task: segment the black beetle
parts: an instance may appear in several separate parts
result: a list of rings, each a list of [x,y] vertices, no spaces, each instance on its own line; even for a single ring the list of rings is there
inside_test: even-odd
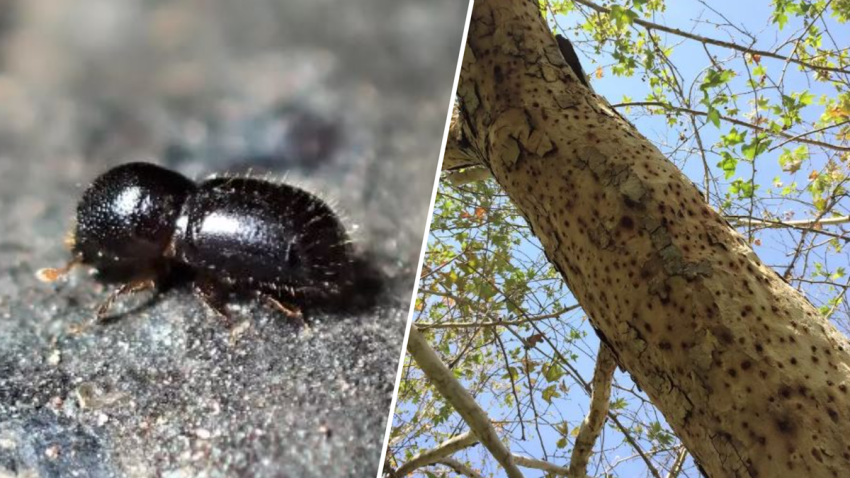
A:
[[[64,268],[38,270],[40,280],[53,282],[79,264],[92,267],[101,281],[121,284],[98,309],[98,318],[105,316],[115,299],[121,295],[154,288],[171,280],[177,270],[188,270],[196,293],[217,312],[228,318],[226,305],[230,296],[257,297],[290,316],[301,317],[300,306],[335,297],[344,292],[352,281],[352,257],[351,242],[343,225],[331,208],[315,195],[290,185],[243,177],[213,177],[197,184],[176,172],[149,163],[128,163],[111,169],[97,178],[84,193],[77,207],[76,226],[69,238],[72,259]]]

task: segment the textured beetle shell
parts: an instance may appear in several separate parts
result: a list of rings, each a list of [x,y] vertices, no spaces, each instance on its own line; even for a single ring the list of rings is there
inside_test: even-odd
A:
[[[154,271],[164,262],[162,256],[172,237],[175,221],[185,200],[196,188],[194,183],[180,174],[152,164],[144,163],[129,163],[114,168],[101,175],[87,188],[77,207],[76,227],[73,240],[72,253],[84,263],[94,267],[102,278],[119,281]]]
[[[335,293],[349,281],[351,256],[349,239],[343,226],[329,206],[312,194],[292,186],[247,178],[214,178],[201,183],[196,192],[183,204],[183,211],[178,219],[173,248],[176,259],[189,265],[228,288],[265,292],[277,297],[321,295]]]

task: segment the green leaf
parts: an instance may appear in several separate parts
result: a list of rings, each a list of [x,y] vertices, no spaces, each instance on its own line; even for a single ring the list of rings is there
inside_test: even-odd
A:
[[[624,27],[632,24],[634,20],[638,17],[638,14],[631,10],[622,7],[618,5],[611,6],[611,12],[610,14],[619,28],[623,28]]]
[[[809,158],[809,151],[807,145],[801,145],[793,151],[788,150],[787,148],[783,148],[783,152],[779,155],[779,164],[782,170],[792,174],[798,171],[801,167],[803,162]]]
[[[753,197],[754,191],[758,189],[758,185],[754,185],[752,182],[743,180],[739,178],[730,184],[730,193],[737,195],[739,199],[748,199]]]
[[[555,384],[549,386],[542,391],[542,398],[551,405],[552,399],[561,397],[561,395],[558,391]]]
[[[550,364],[544,365],[543,372],[544,376],[548,382],[555,382],[559,380],[564,375],[564,371],[561,366],[556,363],[552,363]]]
[[[788,21],[788,17],[786,14],[783,13],[774,15],[774,22],[778,24],[780,30],[782,30],[787,23]]]
[[[721,136],[722,144],[726,147],[733,147],[744,142],[748,131],[739,132],[736,128],[733,127],[728,134]]]
[[[709,121],[719,128],[720,126],[720,118],[721,120],[720,114],[718,110],[712,107],[709,110],[707,117]]]
[[[705,92],[710,88],[718,87],[724,85],[734,77],[734,72],[731,70],[721,70],[709,69],[699,88]]]
[[[752,161],[767,150],[771,143],[771,140],[763,137],[763,135],[758,135],[749,143],[742,147],[742,152],[745,159]]]
[[[735,174],[737,166],[738,160],[729,153],[725,151],[721,153],[723,159],[716,165],[719,167],[725,172],[725,178],[726,180],[730,179]]]
[[[664,429],[660,423],[656,421],[651,423],[648,431],[647,432],[647,437],[651,440],[657,441],[663,446],[669,446],[673,441],[673,437],[668,431]]]

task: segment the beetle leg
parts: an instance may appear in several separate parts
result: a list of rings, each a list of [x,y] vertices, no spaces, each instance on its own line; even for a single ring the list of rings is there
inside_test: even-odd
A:
[[[232,317],[226,306],[227,300],[227,295],[217,283],[209,279],[199,279],[194,284],[194,290],[196,295],[211,309],[218,315],[227,327],[231,326],[233,322]]]
[[[104,319],[115,301],[119,296],[127,294],[134,294],[143,291],[157,288],[153,279],[145,279],[143,280],[135,281],[124,284],[113,292],[98,308],[96,318],[97,321]]]
[[[304,328],[309,330],[309,326],[305,320],[302,311],[297,307],[283,302],[269,295],[263,295],[263,298],[275,309],[283,313],[287,318],[296,322]]]

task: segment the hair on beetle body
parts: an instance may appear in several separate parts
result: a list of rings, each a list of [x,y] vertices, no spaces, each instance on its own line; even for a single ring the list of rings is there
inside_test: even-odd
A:
[[[307,192],[330,209],[339,223],[341,223],[348,236],[346,244],[350,247],[356,243],[361,242],[359,237],[360,225],[351,219],[339,198],[328,191],[320,189],[316,185],[305,178],[297,176],[293,177],[290,172],[285,172],[280,175],[276,175],[271,172],[267,171],[258,174],[253,168],[249,168],[243,172],[218,172],[207,175],[201,181],[207,181],[215,179],[252,179],[274,184],[279,184]]]
[[[148,163],[128,163],[111,169],[95,179],[85,191],[77,206],[76,222],[70,243],[72,258],[64,268],[38,270],[37,276],[45,282],[55,281],[78,265],[90,266],[102,281],[121,284],[98,308],[97,318],[104,317],[118,296],[155,288],[172,280],[179,271],[188,270],[196,294],[222,316],[228,317],[227,305],[232,297],[257,297],[289,316],[301,317],[301,309],[336,299],[349,290],[354,281],[352,244],[346,228],[335,211],[317,195],[286,183],[235,175],[215,176],[196,183],[173,171]]]

